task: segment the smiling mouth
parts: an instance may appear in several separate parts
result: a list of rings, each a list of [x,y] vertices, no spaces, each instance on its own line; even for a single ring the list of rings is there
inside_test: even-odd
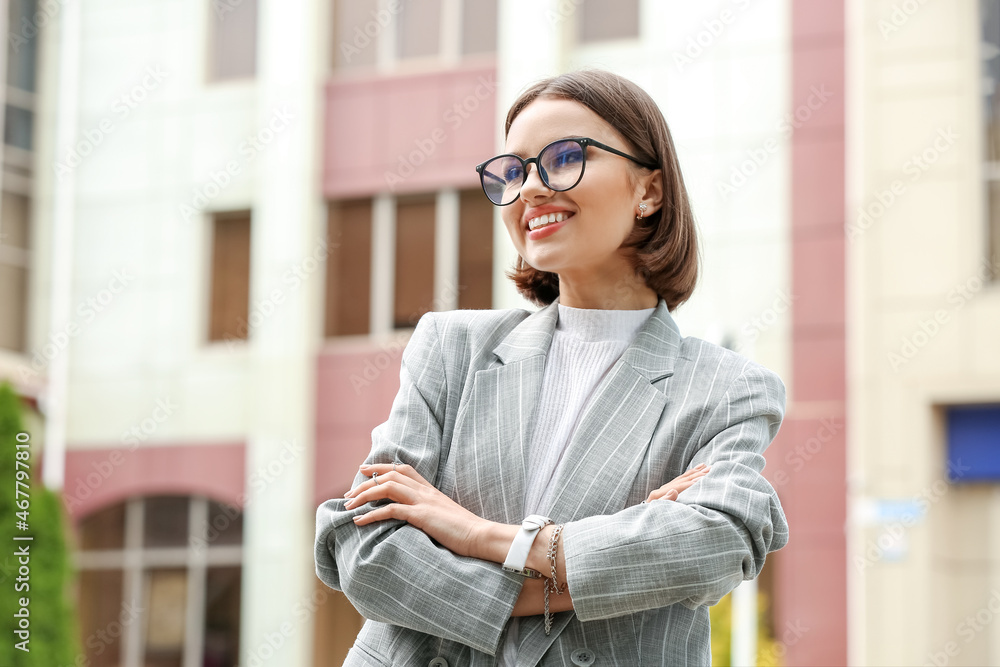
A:
[[[572,213],[560,212],[542,215],[528,220],[528,227],[529,231],[534,231],[534,230],[556,222],[561,222],[567,219],[573,215]]]

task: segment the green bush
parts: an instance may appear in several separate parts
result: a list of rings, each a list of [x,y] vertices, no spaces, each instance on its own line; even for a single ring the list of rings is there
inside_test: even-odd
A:
[[[0,385],[0,483],[4,491],[0,496],[0,581],[2,606],[0,622],[0,667],[49,667],[73,665],[79,650],[70,590],[71,574],[66,535],[67,521],[58,495],[35,481],[41,461],[38,443],[31,437],[29,449],[17,449],[17,435],[24,432],[20,399],[8,383]],[[25,531],[18,529],[16,482],[18,451],[29,451],[30,480],[27,522],[29,529]],[[14,615],[21,608],[19,598],[28,598],[28,653],[15,646],[22,641],[14,632],[19,629],[18,620]],[[30,573],[26,577],[19,575],[20,561],[15,552],[24,545],[28,545]],[[14,541],[14,536],[33,536],[33,541]]]

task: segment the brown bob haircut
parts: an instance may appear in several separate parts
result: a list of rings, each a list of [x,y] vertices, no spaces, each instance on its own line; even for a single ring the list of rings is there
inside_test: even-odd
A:
[[[670,131],[660,110],[651,97],[636,84],[616,74],[601,70],[579,70],[539,81],[523,92],[513,104],[507,114],[504,131],[506,137],[514,120],[530,103],[539,98],[555,98],[573,100],[583,104],[609,123],[627,143],[629,151],[644,162],[660,165],[662,176],[663,203],[659,210],[636,222],[631,233],[619,248],[625,248],[633,260],[636,280],[641,280],[666,301],[669,310],[673,310],[689,298],[695,287],[698,275],[698,247],[694,220]],[[506,273],[523,296],[539,306],[550,305],[559,294],[558,274],[535,269],[518,256],[513,270]],[[644,169],[629,162],[629,169]]]

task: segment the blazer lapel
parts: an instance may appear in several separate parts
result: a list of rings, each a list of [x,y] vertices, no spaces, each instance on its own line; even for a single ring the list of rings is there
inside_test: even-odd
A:
[[[455,469],[455,499],[477,515],[493,521],[519,525],[524,518],[523,511],[526,454],[546,358],[557,319],[557,300],[547,306],[528,315],[493,350],[500,361],[475,373],[473,387],[465,404],[457,417],[453,438]]]

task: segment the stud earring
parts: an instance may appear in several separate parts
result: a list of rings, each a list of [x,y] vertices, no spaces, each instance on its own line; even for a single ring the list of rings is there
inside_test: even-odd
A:
[[[638,207],[639,209],[639,213],[636,218],[637,220],[641,220],[644,216],[646,212],[647,207],[646,203],[640,203]]]

